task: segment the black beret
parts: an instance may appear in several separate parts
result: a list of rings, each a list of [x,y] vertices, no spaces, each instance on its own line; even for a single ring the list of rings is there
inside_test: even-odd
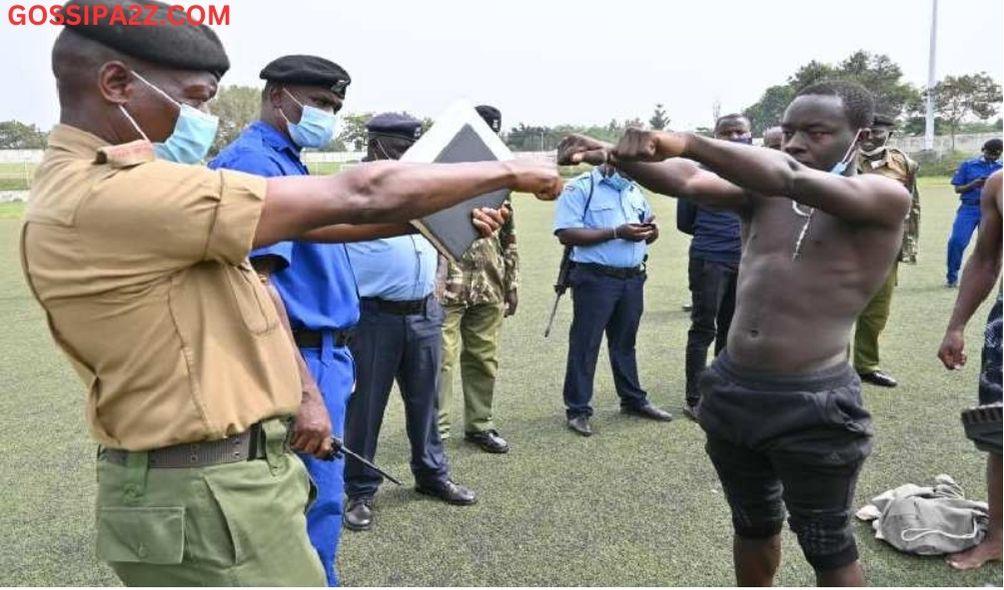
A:
[[[406,114],[394,113],[382,113],[371,118],[366,124],[366,128],[369,135],[374,136],[382,135],[386,136],[399,137],[415,141],[422,135],[422,123],[417,119]]]
[[[70,0],[64,7],[64,14],[70,14],[74,11],[94,15],[95,8],[100,6],[107,10],[108,15],[97,24],[83,24],[85,18],[77,19],[81,24],[66,24],[67,28],[83,36],[126,55],[163,66],[177,69],[210,72],[220,79],[231,66],[221,42],[212,29],[204,25],[194,26],[190,25],[132,26],[128,24],[133,15],[133,6],[155,7],[156,11],[148,15],[146,8],[136,17],[143,20],[151,19],[163,23],[168,23],[168,5],[154,0]],[[125,19],[114,18],[120,12]]]
[[[268,81],[324,87],[344,98],[347,86],[351,83],[351,79],[347,72],[337,64],[321,57],[306,55],[288,55],[276,59],[267,65],[260,73],[260,78]]]
[[[475,108],[478,113],[494,132],[499,133],[502,127],[501,116],[501,112],[495,107],[488,105],[480,105]]]
[[[874,126],[889,127],[895,127],[896,123],[895,118],[889,115],[880,113],[874,113],[873,124]]]

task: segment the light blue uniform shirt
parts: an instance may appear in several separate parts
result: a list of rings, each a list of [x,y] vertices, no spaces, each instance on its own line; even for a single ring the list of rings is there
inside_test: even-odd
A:
[[[435,288],[438,254],[430,242],[419,234],[408,235],[346,244],[361,297],[373,297],[395,301],[421,299],[433,293]]]
[[[567,183],[557,202],[553,228],[555,232],[563,229],[580,228],[614,228],[626,223],[641,223],[651,217],[651,208],[638,186],[633,182],[621,191],[614,186],[613,179],[604,177],[598,167],[590,172],[579,176]],[[643,262],[647,246],[644,241],[634,242],[621,239],[612,239],[590,246],[574,246],[571,258],[573,262],[601,264],[614,267],[627,268],[640,266]],[[589,201],[590,179],[593,184],[593,195]],[[584,211],[588,199],[588,210]]]

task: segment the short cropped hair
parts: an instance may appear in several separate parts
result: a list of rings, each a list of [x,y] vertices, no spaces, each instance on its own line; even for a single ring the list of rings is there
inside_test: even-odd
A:
[[[797,92],[797,96],[836,96],[841,99],[846,117],[853,128],[869,128],[874,120],[875,104],[874,95],[861,85],[857,83],[845,80],[826,80],[806,87]]]

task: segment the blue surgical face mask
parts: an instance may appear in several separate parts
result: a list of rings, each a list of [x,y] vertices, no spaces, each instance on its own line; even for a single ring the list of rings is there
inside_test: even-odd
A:
[[[301,117],[298,123],[292,123],[280,109],[280,113],[286,121],[289,134],[294,143],[302,148],[319,148],[328,144],[333,137],[337,118],[335,114],[309,105],[304,105],[285,89],[282,90],[302,109]]]
[[[618,173],[614,172],[605,179],[614,189],[620,192],[626,189],[631,185],[631,181]]]
[[[164,142],[154,144],[155,153],[158,158],[184,164],[197,164],[205,158],[215,139],[219,122],[218,118],[203,112],[187,104],[181,104],[159,88],[134,71],[136,77],[179,108],[179,114],[172,133]],[[121,104],[120,109],[144,139],[150,140]]]
[[[857,146],[858,138],[863,130],[859,129],[856,133],[850,145],[841,160],[832,167],[829,172],[832,174],[843,175],[850,163],[853,159],[853,155]]]

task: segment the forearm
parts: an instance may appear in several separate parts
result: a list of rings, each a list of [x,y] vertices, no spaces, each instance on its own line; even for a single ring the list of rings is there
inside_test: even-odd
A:
[[[965,184],[954,187],[957,194],[962,194],[971,190],[978,187],[981,183],[981,179],[976,179]]]
[[[386,223],[382,224],[367,224],[361,225],[341,224],[323,227],[308,231],[301,235],[301,240],[322,243],[347,243],[372,240],[417,233],[417,229],[409,223]]]
[[[661,162],[651,163],[634,161],[618,162],[617,166],[622,172],[636,181],[642,186],[654,192],[672,197],[683,198],[706,207],[717,209],[741,210],[749,205],[749,195],[746,190],[724,178],[701,168],[694,161],[684,158],[671,158]]]
[[[358,206],[356,223],[372,223],[405,222],[451,206],[470,198],[507,187],[513,182],[513,172],[505,162],[487,162],[427,165],[393,162],[375,162],[350,169],[345,179]]]
[[[686,133],[685,138],[685,148],[681,156],[700,163],[724,179],[749,191],[767,196],[788,195],[793,191],[800,170],[805,168],[786,154],[777,150],[769,150],[738,143],[712,139],[694,134]]]
[[[959,291],[948,328],[949,331],[964,331],[965,327],[980,305],[987,297],[993,289],[1001,270],[1001,257],[992,258],[980,255],[977,251],[967,260],[959,286]]]
[[[616,228],[571,228],[559,230],[556,234],[561,244],[567,246],[589,246],[605,242],[616,238]]]
[[[451,206],[472,197],[511,186],[516,178],[511,166],[505,162],[485,162],[429,165],[384,161],[364,164],[334,176],[297,176],[269,178],[266,198],[254,239],[255,247],[290,239],[299,239],[304,233],[320,227],[341,224],[403,223]]]
[[[690,189],[687,182],[691,176],[699,171],[699,167],[692,162],[684,159],[676,158],[656,163],[638,162],[618,162],[616,167],[642,186],[654,192],[668,196],[680,198],[689,198],[696,197]]]

